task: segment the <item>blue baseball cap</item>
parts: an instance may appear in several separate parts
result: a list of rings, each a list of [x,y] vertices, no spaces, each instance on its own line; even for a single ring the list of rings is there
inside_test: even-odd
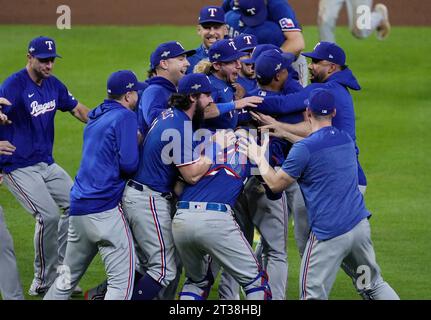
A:
[[[211,83],[209,79],[205,74],[199,73],[191,73],[193,74],[188,74],[181,78],[178,84],[178,93],[183,94],[206,93],[210,93],[212,90]]]
[[[236,46],[232,39],[223,39],[214,43],[209,49],[208,53],[210,62],[229,62],[234,61],[238,59],[243,56],[247,55],[247,53],[239,51]]]
[[[253,51],[250,59],[246,59],[242,60],[242,62],[247,63],[255,63],[256,59],[264,52],[268,50],[272,50],[273,49],[278,51],[282,54],[282,50],[278,47],[276,45],[270,44],[258,44]]]
[[[346,56],[344,50],[340,47],[334,43],[328,42],[318,42],[312,52],[308,52],[302,53],[303,56],[308,57],[313,59],[330,61],[331,62],[341,66],[345,66]]]
[[[108,94],[113,95],[121,95],[131,91],[136,91],[145,89],[146,85],[147,84],[139,82],[136,76],[132,71],[126,70],[121,70],[111,74],[107,82],[107,90]]]
[[[329,90],[322,88],[317,88],[312,90],[309,96],[309,98],[304,101],[305,105],[315,114],[320,115],[329,115],[334,111],[335,107],[335,99],[333,95]]]
[[[49,58],[53,58],[57,57],[61,58],[61,56],[56,53],[56,47],[55,42],[52,38],[41,36],[38,37],[31,40],[28,46],[28,52],[31,56],[42,59]]]
[[[269,80],[273,79],[276,74],[282,70],[288,68],[295,59],[295,55],[291,54],[284,54],[275,49],[271,49],[264,52],[256,59],[255,66],[255,71],[257,79],[262,79]]]
[[[185,50],[181,43],[177,41],[172,41],[160,44],[150,56],[150,64],[151,70],[158,66],[161,60],[165,60],[177,57],[185,54],[188,57],[196,53],[196,50]]]
[[[245,52],[254,50],[254,49],[258,44],[257,38],[255,35],[249,34],[240,34],[233,39],[235,43],[235,45],[239,51],[243,51]]]
[[[256,26],[262,24],[267,18],[267,8],[264,0],[239,0],[239,7],[242,21],[248,26]]]
[[[204,6],[200,11],[199,20],[199,24],[211,23],[224,24],[225,24],[225,12],[222,7],[216,6]]]

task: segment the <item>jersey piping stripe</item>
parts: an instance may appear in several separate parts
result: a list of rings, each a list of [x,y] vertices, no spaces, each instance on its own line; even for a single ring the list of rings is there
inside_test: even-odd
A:
[[[132,294],[131,287],[132,289],[132,284],[134,281],[134,263],[133,243],[131,239],[130,231],[128,225],[128,224],[125,220],[124,214],[120,204],[118,207],[118,209],[125,228],[128,240],[129,254],[129,269],[128,282],[125,299],[123,300],[130,300]]]
[[[309,264],[310,259],[313,246],[316,240],[314,233],[310,233],[310,244],[307,251],[306,260],[304,266],[302,281],[302,287],[301,298],[305,300],[307,292],[306,291],[306,286],[307,276]]]
[[[285,244],[287,242],[288,226],[288,213],[286,201],[286,195],[284,191],[282,193],[282,198],[283,214],[284,232],[284,240]]]
[[[202,158],[200,156],[199,158],[190,162],[185,163],[176,165],[176,167],[180,167],[187,166],[193,164],[197,162]]]
[[[161,283],[161,282],[166,276],[166,250],[161,230],[157,212],[155,204],[154,197],[149,196],[150,203],[150,207],[152,214],[158,237],[160,246],[161,262],[161,273],[158,279],[157,278],[157,282]]]
[[[296,29],[280,29],[284,32],[288,32],[297,31],[302,31],[302,29],[294,28]]]
[[[44,254],[43,245],[43,238],[44,226],[41,214],[38,220],[36,217],[39,231],[39,236],[37,241],[38,241],[37,245],[39,249],[40,270],[38,276],[41,281],[36,287],[36,291],[41,288],[44,282],[45,268]],[[28,204],[30,208],[34,213],[36,215],[39,213],[35,206],[30,199],[16,181],[13,177],[11,173],[7,174],[9,179],[23,198]]]
[[[35,205],[34,205],[30,199],[19,185],[13,177],[11,173],[7,174],[7,175],[10,180],[14,185],[15,187],[23,197],[26,202],[27,202],[31,210],[33,210],[34,214],[37,214],[38,212]]]

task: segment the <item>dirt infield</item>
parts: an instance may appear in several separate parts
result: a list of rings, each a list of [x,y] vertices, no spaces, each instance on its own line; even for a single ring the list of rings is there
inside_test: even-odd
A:
[[[72,24],[101,25],[99,24],[120,25],[172,24],[177,25],[191,25],[196,23],[199,10],[204,5],[216,5],[221,4],[222,0],[217,1],[211,0],[161,0],[157,1],[141,0],[89,0],[85,1],[79,0],[24,0],[14,1],[0,0],[0,23],[7,24],[55,24],[59,15],[56,11],[58,6],[65,4],[70,7],[72,14]],[[396,25],[406,25],[410,26],[431,25],[431,0],[382,0],[381,2],[387,4],[390,10],[391,24]],[[304,25],[315,25],[317,13],[317,0],[288,0],[296,12],[299,20]],[[338,24],[345,24],[347,20],[344,9]]]

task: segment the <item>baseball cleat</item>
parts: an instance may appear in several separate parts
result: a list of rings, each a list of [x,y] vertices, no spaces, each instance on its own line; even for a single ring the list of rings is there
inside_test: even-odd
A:
[[[107,291],[107,282],[105,279],[105,281],[96,287],[92,288],[88,290],[84,293],[84,299],[87,300],[104,300],[105,295]]]
[[[43,296],[48,290],[48,288],[40,288],[36,282],[34,281],[33,281],[28,291],[28,295],[33,296]]]
[[[380,12],[383,17],[383,18],[379,26],[377,27],[376,31],[376,35],[378,40],[383,40],[387,38],[390,32],[391,28],[388,15],[388,10],[386,6],[386,5],[379,3],[380,4],[376,4],[374,10],[378,12]]]

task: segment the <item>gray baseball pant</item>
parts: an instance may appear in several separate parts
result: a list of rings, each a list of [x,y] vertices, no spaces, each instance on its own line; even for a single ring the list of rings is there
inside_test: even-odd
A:
[[[383,279],[378,265],[375,258],[375,254],[371,240],[369,220],[365,218],[360,222],[350,231],[337,237],[323,241],[319,241],[312,231],[311,233],[301,263],[301,267],[299,283],[300,287],[300,299],[306,300],[311,299],[327,300],[341,265],[343,262],[350,270],[354,270],[355,278],[354,284],[357,290],[370,299],[375,300],[395,300],[400,299],[395,292]]]
[[[4,174],[4,181],[9,190],[26,210],[35,217],[36,222],[35,226],[34,243],[35,250],[34,271],[34,279],[32,285],[37,291],[42,292],[50,286],[56,277],[57,273],[57,265],[62,263],[66,249],[68,222],[68,217],[70,202],[69,195],[73,182],[65,170],[56,164],[47,165],[46,163],[39,163],[35,165],[23,168],[17,169],[8,174]],[[60,216],[60,208],[62,213]]]
[[[127,222],[119,206],[103,212],[78,216],[71,216],[69,219],[69,226],[68,241],[64,263],[59,269],[59,275],[44,297],[44,300],[68,300],[74,289],[97,253],[99,252],[105,267],[108,285],[104,300],[130,300],[133,292],[134,277],[135,271],[135,256],[133,239]]]
[[[13,247],[13,241],[11,236],[8,230],[4,219],[3,210],[0,205],[0,294],[4,300],[24,300],[22,288],[20,281],[15,255]]]
[[[318,22],[320,37],[320,41],[335,42],[335,36],[334,34],[337,20],[341,9],[344,3],[346,3],[349,27],[353,35],[358,38],[366,38],[374,31],[381,22],[383,18],[379,12],[373,11],[371,7],[373,2],[372,0],[319,0],[318,17]],[[357,21],[362,18],[363,12],[361,11],[357,12],[359,6],[367,6],[370,8],[371,16],[370,28],[365,28],[358,26]]]

